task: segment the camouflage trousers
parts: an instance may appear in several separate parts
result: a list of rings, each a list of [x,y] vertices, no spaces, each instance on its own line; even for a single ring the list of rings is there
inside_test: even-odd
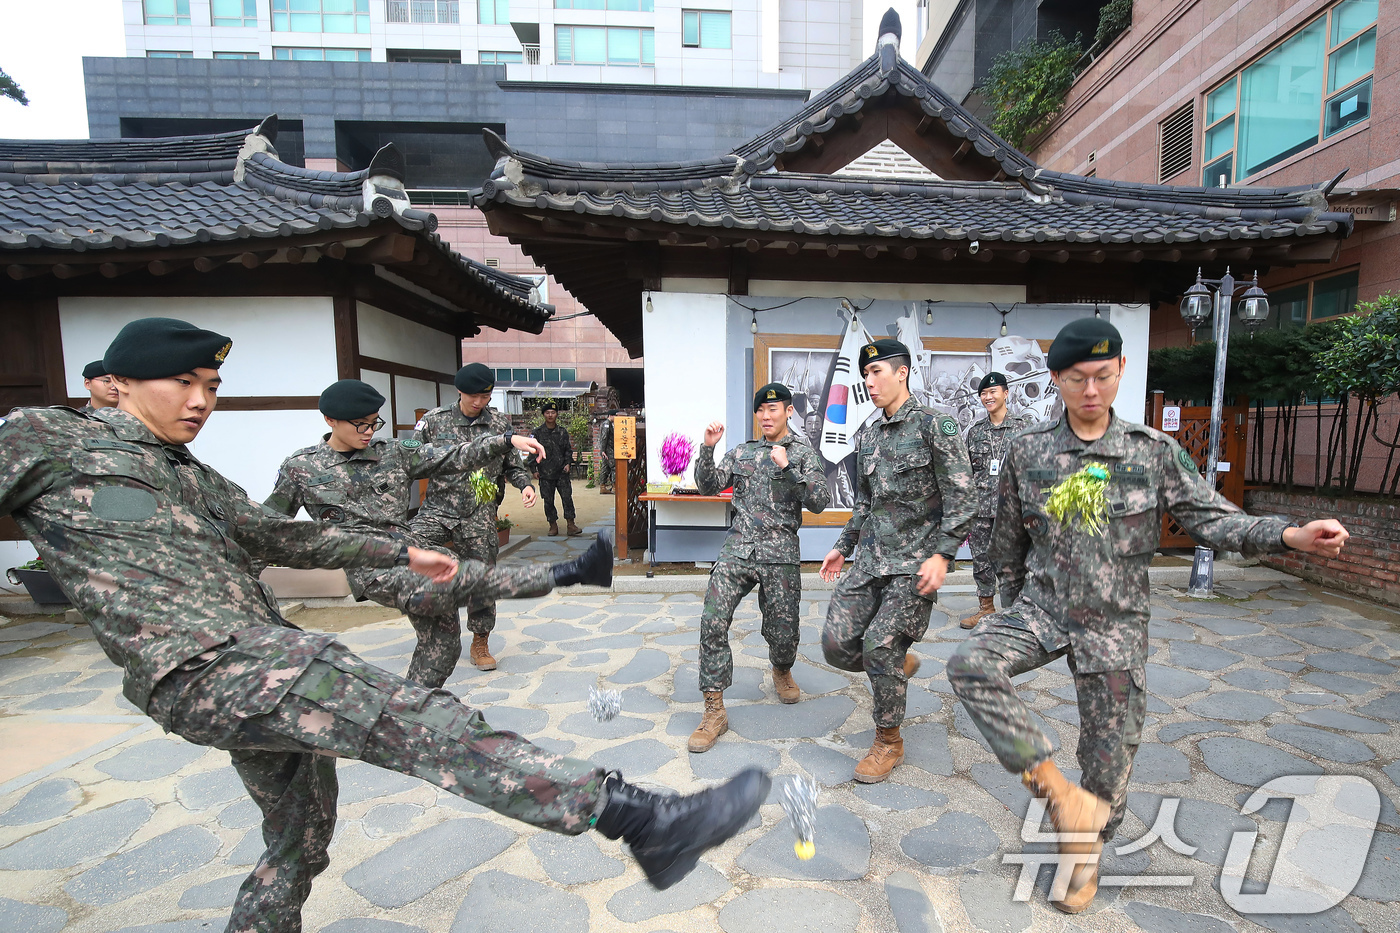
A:
[[[920,640],[927,629],[934,600],[918,595],[914,575],[876,576],[852,567],[841,577],[831,599],[822,636],[823,653],[828,664],[841,670],[866,672],[870,680],[874,701],[874,723],[879,728],[892,728],[902,725],[906,707],[907,679],[902,668],[910,645]]]
[[[480,562],[490,568],[497,565],[499,542],[493,522],[489,528],[481,529],[465,524],[446,523],[439,515],[427,514],[421,508],[411,525],[414,535],[431,544],[450,548],[460,560]],[[490,634],[496,625],[496,595],[476,596],[466,604],[468,610],[467,629],[474,634]],[[500,594],[508,598],[514,594]]]
[[[405,567],[382,569],[354,569],[346,571],[355,592],[362,597],[404,612],[417,634],[417,645],[405,677],[426,687],[441,687],[453,670],[461,653],[461,628],[458,607],[479,604],[485,597],[490,599],[492,627],[495,620],[494,599],[545,595],[554,588],[551,570],[544,565],[514,564],[497,567],[475,560],[461,560],[456,578],[445,584],[437,584]]]
[[[426,689],[361,660],[338,643],[322,648],[270,709],[243,701],[273,674],[268,658],[247,656],[234,644],[210,653],[216,657],[202,668],[177,670],[160,681],[148,710],[152,718],[192,743],[228,750],[234,767],[263,815],[265,851],[239,891],[226,930],[230,933],[296,933],[301,930],[300,912],[315,877],[329,865],[328,849],[336,823],[336,758],[351,758],[413,776],[525,823],[568,834],[585,832],[599,806],[604,772],[590,763],[549,753],[511,732],[492,730],[479,711],[466,707],[448,692]]]
[[[541,472],[539,476],[539,494],[543,502],[546,520],[552,523],[558,522],[559,514],[555,504],[555,493],[557,490],[563,509],[563,514],[566,521],[573,521],[576,516],[570,474],[562,473],[551,475]]]
[[[973,559],[973,574],[979,598],[991,598],[995,596],[997,588],[996,571],[989,558],[989,554],[994,517],[976,516],[969,529],[969,544]]]
[[[615,460],[607,456],[598,458],[597,465],[596,481],[599,486],[611,486],[615,482],[616,466]]]
[[[759,604],[762,617],[762,634],[768,644],[771,665],[782,670],[790,669],[795,661],[799,638],[799,603],[801,590],[800,567],[796,564],[759,564],[721,558],[712,569],[703,607],[700,628],[699,682],[701,691],[722,691],[732,685],[733,661],[728,634],[734,611],[740,601],[756,587],[759,591]]]
[[[992,614],[960,645],[947,664],[947,676],[954,691],[1004,767],[1010,772],[1023,772],[1053,755],[1050,741],[1016,691],[1011,678],[1066,656],[1075,681],[1080,719],[1077,759],[1082,770],[1080,786],[1109,802],[1112,813],[1100,836],[1109,841],[1123,819],[1131,767],[1140,742],[1146,707],[1145,674],[1142,669],[1079,673],[1070,647],[1048,650],[1014,610]]]

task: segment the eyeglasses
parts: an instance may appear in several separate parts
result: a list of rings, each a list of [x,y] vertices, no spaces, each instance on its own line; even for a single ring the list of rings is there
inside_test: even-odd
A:
[[[377,418],[371,422],[364,422],[350,421],[349,423],[359,434],[372,434],[385,426],[386,422],[382,418]]]
[[[1100,389],[1110,389],[1121,379],[1121,372],[1090,377],[1085,377],[1074,374],[1061,376],[1059,381],[1061,390],[1067,393],[1076,394],[1083,392],[1088,384],[1092,382]]]

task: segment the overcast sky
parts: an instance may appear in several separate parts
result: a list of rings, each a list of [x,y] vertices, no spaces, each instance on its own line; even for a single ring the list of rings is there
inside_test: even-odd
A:
[[[125,52],[121,0],[64,0],[54,3],[0,0],[5,15],[0,35],[0,68],[13,77],[30,97],[27,108],[7,99],[0,99],[0,138],[86,138],[88,134],[81,61],[83,56],[122,56]],[[866,0],[863,34],[864,56],[873,52],[879,19],[891,5],[899,12],[903,27],[902,55],[911,60],[915,50],[915,0]]]

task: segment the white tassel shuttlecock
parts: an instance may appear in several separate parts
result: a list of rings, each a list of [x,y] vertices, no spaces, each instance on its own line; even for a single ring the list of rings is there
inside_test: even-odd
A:
[[[590,687],[588,703],[588,709],[595,720],[601,722],[611,721],[619,715],[622,709],[622,696],[618,691],[606,689],[601,691],[594,687]]]
[[[791,822],[796,838],[794,849],[799,860],[810,860],[815,854],[814,836],[819,790],[819,785],[807,774],[794,775],[785,785],[780,797],[780,803]]]

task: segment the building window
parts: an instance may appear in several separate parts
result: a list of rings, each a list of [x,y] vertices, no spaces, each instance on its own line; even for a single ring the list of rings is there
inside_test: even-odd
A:
[[[191,25],[190,15],[189,0],[143,0],[145,25]]]
[[[1202,184],[1214,186],[1246,178],[1312,146],[1325,138],[1370,117],[1378,0],[1343,0],[1207,95]]]
[[[479,51],[479,64],[500,64],[523,63],[523,51]]]
[[[272,16],[272,27],[274,31],[282,31],[368,34],[370,30],[368,10],[369,0],[270,0]]]
[[[654,12],[654,0],[554,0],[554,9],[593,10],[601,10],[635,12]]]
[[[727,12],[703,11],[688,11],[682,11],[682,46],[687,48],[730,49],[732,44],[731,39],[731,14]]]
[[[509,25],[510,21],[509,14],[509,0],[478,0],[479,23],[485,25]]]
[[[1312,292],[1309,319],[1313,321],[1323,320],[1353,313],[1358,299],[1359,283],[1359,271],[1353,271],[1311,282]]]
[[[461,51],[416,49],[402,50],[389,49],[385,51],[387,62],[407,63],[461,64]]]
[[[347,61],[370,62],[370,51],[366,49],[299,48],[277,47],[273,49],[273,57],[277,60],[310,61]]]
[[[560,369],[560,379],[565,382],[577,380],[577,374],[576,369],[568,368]]]
[[[455,24],[459,22],[459,7],[458,0],[386,0],[385,7],[386,23],[446,24]]]
[[[560,370],[556,368],[547,368],[543,370],[543,380],[549,382],[556,382],[560,381]]]
[[[496,368],[495,373],[497,381],[510,381],[512,378],[512,370],[509,368]]]
[[[261,55],[257,52],[247,52],[217,51],[213,53],[213,58],[217,59],[236,60],[259,60]]]
[[[1169,179],[1189,168],[1191,164],[1193,149],[1194,101],[1178,109],[1159,125],[1159,183],[1164,183]]]
[[[214,27],[256,27],[258,23],[256,0],[211,0],[211,20]]]
[[[193,51],[157,50],[147,51],[147,57],[155,59],[164,58],[193,59]]]
[[[528,381],[538,382],[544,380],[544,370],[541,368],[529,368],[527,377]]]
[[[654,65],[654,29],[648,28],[585,26],[556,26],[556,62],[562,64],[645,66]]]

